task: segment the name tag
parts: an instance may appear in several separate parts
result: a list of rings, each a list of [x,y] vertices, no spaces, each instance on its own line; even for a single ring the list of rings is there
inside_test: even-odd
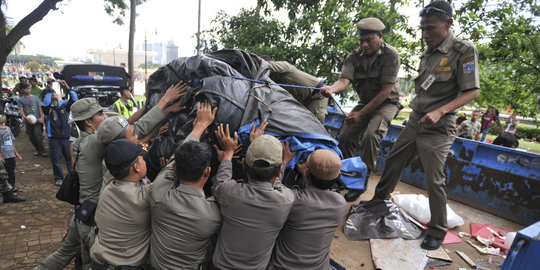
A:
[[[431,73],[423,83],[422,82],[421,88],[423,88],[426,92],[431,85],[432,85],[435,80],[435,76],[432,74]]]
[[[438,70],[440,72],[444,72],[453,70],[452,69],[452,67],[439,67]]]

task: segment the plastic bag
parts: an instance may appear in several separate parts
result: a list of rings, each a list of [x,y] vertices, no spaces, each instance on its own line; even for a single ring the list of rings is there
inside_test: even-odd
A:
[[[393,196],[393,200],[395,204],[414,218],[423,224],[427,224],[430,220],[431,216],[429,206],[429,199],[421,194],[398,194]],[[449,229],[465,224],[463,218],[458,215],[452,210],[448,204],[446,205],[447,213],[447,225]]]

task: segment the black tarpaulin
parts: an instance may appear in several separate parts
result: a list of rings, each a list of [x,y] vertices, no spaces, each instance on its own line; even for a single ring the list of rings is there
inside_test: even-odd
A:
[[[196,101],[209,100],[213,107],[218,107],[214,124],[209,128],[212,132],[203,140],[210,144],[215,144],[215,139],[213,131],[220,123],[229,124],[231,131],[236,131],[241,127],[259,121],[268,120],[267,133],[274,135],[283,140],[293,135],[297,141],[309,140],[311,148],[303,150],[298,156],[307,157],[307,152],[319,147],[333,150],[341,157],[336,141],[330,137],[320,122],[285,90],[280,87],[252,81],[254,80],[274,83],[269,78],[269,69],[265,61],[255,55],[237,50],[223,50],[202,55],[176,59],[158,70],[150,76],[147,86],[147,103],[149,107],[153,107],[165,92],[168,87],[180,81],[188,82],[188,93],[183,103],[188,109],[170,117],[170,126],[165,138],[160,138],[151,146],[150,163],[154,170],[159,163],[159,157],[163,156],[167,158],[174,152],[174,148],[188,135],[192,128],[192,123],[196,116]]]

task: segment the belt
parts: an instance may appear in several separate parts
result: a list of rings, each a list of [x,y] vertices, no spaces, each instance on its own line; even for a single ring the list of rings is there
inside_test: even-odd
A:
[[[113,266],[106,264],[100,264],[96,262],[92,261],[90,266],[92,270],[107,270],[111,269],[116,270],[142,270],[145,268],[138,266],[128,266],[124,265],[120,266]]]

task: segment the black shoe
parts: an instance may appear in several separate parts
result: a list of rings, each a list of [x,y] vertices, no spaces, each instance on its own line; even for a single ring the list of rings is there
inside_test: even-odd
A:
[[[7,193],[3,193],[3,203],[14,203],[23,202],[27,200],[26,198],[22,196],[14,195],[13,193],[9,192]]]
[[[421,247],[422,248],[428,250],[434,250],[438,249],[441,245],[444,239],[438,238],[434,236],[428,235],[427,235],[420,245]]]
[[[350,189],[344,196],[344,197],[347,202],[352,202],[357,200],[358,199],[360,195],[364,193],[364,190],[362,190]]]

